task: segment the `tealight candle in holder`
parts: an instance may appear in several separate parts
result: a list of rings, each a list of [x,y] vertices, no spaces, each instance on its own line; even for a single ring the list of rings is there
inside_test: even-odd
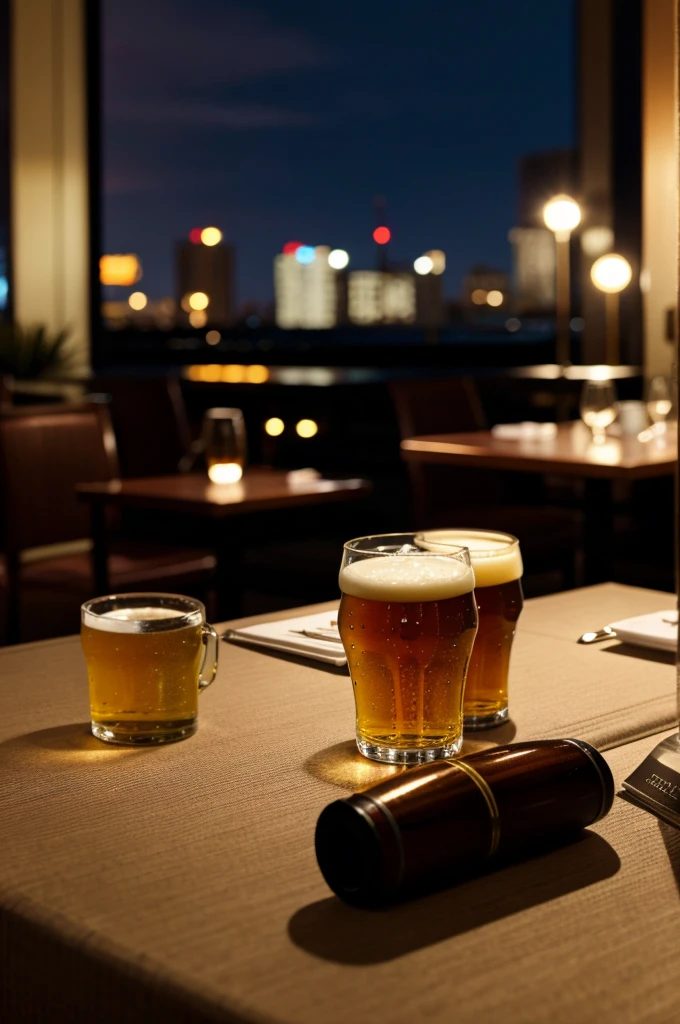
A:
[[[213,484],[236,484],[242,478],[246,457],[246,437],[244,420],[242,410],[231,408],[212,408],[205,411],[202,429],[202,439],[208,475]]]

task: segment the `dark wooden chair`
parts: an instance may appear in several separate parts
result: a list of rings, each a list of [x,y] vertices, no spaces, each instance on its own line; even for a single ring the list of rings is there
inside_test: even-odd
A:
[[[75,485],[80,482],[103,481],[118,477],[116,445],[106,402],[5,409],[0,417],[0,488],[2,495],[2,531],[4,559],[0,560],[0,592],[4,591],[6,642],[16,642],[25,633],[55,635],[78,628],[77,606],[94,592],[88,508],[76,498]],[[112,591],[148,589],[205,593],[213,578],[216,562],[212,551],[149,541],[112,539],[108,569]],[[48,620],[39,628],[21,629],[30,617],[30,607],[38,607],[37,617]]]
[[[109,395],[111,400],[110,413],[116,440],[121,477],[126,478],[165,475],[177,472],[181,461],[188,453],[191,443],[190,428],[179,380],[169,376],[110,376],[97,376],[90,387],[92,391]]]
[[[581,519],[576,511],[544,504],[535,490],[538,480],[480,469],[408,462],[413,504],[413,524],[415,528],[474,527],[504,531],[516,535],[520,540],[527,576],[535,576],[535,582],[529,581],[528,592],[538,593],[557,588],[544,580],[554,578],[560,588],[575,586],[578,553],[581,542]],[[473,378],[462,376],[439,380],[393,381],[390,387],[402,439],[416,435],[463,432],[487,429],[487,423]],[[526,501],[527,492],[536,500]]]

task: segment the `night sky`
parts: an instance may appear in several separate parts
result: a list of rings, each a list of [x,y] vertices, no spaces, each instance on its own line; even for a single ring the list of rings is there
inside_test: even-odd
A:
[[[511,268],[507,232],[514,222],[517,158],[529,152],[573,143],[573,0],[346,0],[322,3],[318,0],[104,0],[104,250],[138,252],[145,270],[141,287],[154,299],[173,292],[172,244],[195,226],[217,225],[237,248],[238,298],[265,301],[272,299],[272,258],[288,239],[348,249],[352,268],[373,266],[373,197],[386,196],[393,235],[392,258],[410,262],[425,250],[437,247],[447,251],[446,291],[457,295],[463,274],[476,262]]]

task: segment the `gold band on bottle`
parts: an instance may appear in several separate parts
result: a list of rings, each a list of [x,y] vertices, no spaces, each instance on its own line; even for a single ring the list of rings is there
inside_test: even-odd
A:
[[[497,851],[500,839],[500,819],[498,807],[493,793],[487,781],[471,766],[462,760],[447,760],[448,763],[464,772],[475,784],[483,797],[489,811],[491,828],[491,840],[487,856],[492,857]]]

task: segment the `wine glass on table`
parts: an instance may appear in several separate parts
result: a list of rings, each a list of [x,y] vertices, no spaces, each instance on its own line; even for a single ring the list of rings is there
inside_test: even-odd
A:
[[[663,434],[666,430],[666,421],[672,409],[672,399],[668,382],[665,377],[658,375],[649,380],[646,387],[646,403],[648,416],[653,425],[654,434]]]
[[[591,430],[594,444],[604,444],[606,437],[606,430],[614,421],[616,417],[616,394],[614,384],[609,380],[589,380],[584,383],[581,397],[580,410],[582,420]]]

